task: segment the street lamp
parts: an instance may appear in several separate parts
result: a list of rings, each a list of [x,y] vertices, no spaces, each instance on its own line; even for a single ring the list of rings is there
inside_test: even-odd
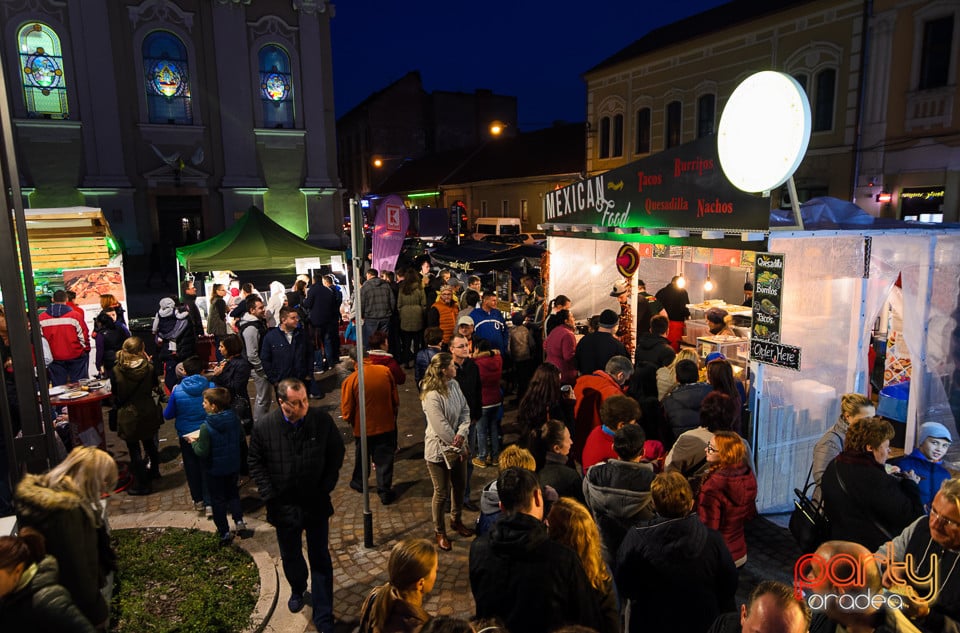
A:
[[[501,135],[507,126],[508,125],[498,120],[494,120],[489,127],[489,132],[493,137],[497,137]]]

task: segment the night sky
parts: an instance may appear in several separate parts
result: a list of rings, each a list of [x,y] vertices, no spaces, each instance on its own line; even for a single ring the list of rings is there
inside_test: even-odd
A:
[[[527,131],[549,126],[554,120],[583,121],[586,114],[584,72],[653,29],[720,4],[724,0],[683,0],[679,2],[651,2],[647,0],[602,0],[595,2],[564,0],[516,0],[501,2],[416,0],[408,3],[391,0],[338,0],[332,25],[336,115],[340,117],[368,96],[413,70],[420,70],[425,89],[469,92],[485,87],[499,94],[517,96],[520,129]]]

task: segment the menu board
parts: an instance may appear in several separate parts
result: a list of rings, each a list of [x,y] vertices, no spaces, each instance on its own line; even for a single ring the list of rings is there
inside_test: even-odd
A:
[[[509,311],[512,304],[512,274],[508,271],[497,271],[495,274],[495,291],[497,295],[498,303],[498,309]]]
[[[781,324],[781,313],[783,282],[784,254],[762,253],[757,253],[755,261],[753,315],[751,338],[755,340],[763,340],[776,343],[780,342]]]
[[[784,258],[784,254],[764,253],[757,253],[755,260],[753,311],[750,351],[750,360],[799,371],[800,367],[801,352],[800,348],[784,344],[780,341],[781,333]]]

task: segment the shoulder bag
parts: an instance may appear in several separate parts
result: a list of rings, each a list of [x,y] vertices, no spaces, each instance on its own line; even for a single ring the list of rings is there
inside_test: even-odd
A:
[[[808,492],[815,483],[812,479],[812,463],[803,489],[794,489],[795,497],[793,511],[790,518],[788,527],[795,540],[803,553],[812,553],[821,544],[830,538],[830,523],[823,510],[822,501],[814,501],[808,496]]]

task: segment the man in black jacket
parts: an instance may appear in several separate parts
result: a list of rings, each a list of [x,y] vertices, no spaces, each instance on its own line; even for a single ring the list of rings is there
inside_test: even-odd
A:
[[[469,447],[471,455],[475,455],[477,451],[477,435],[476,424],[482,414],[482,387],[480,379],[479,367],[470,356],[469,340],[462,334],[455,334],[450,341],[450,349],[457,371],[456,379],[458,383],[470,409],[471,422],[470,427]],[[464,490],[463,507],[474,512],[479,511],[479,506],[470,500],[470,485],[473,469],[472,460],[467,460],[467,475]]]
[[[331,417],[325,412],[308,408],[308,394],[303,382],[293,377],[281,381],[277,387],[279,409],[255,421],[251,437],[248,460],[250,472],[267,507],[267,520],[275,527],[284,573],[292,588],[287,607],[295,613],[303,608],[303,597],[309,572],[313,602],[313,623],[320,633],[333,633],[333,567],[328,547],[329,519],[333,512],[330,495],[337,482],[345,451],[343,440]],[[305,531],[309,562],[309,571],[302,553],[302,536]]]
[[[336,292],[322,275],[318,273],[314,278],[314,283],[308,291],[303,303],[304,307],[309,311],[309,320],[312,327],[314,347],[316,351],[314,363],[321,370],[329,369],[339,362],[339,303],[336,299]]]
[[[527,633],[547,633],[567,624],[576,624],[600,630],[599,609],[592,598],[593,594],[578,556],[569,548],[549,539],[543,522],[544,502],[541,489],[535,474],[522,468],[511,467],[502,471],[497,480],[497,489],[503,515],[488,533],[476,539],[471,545],[469,557],[469,570],[471,589],[475,600],[477,618],[500,618],[509,630]]]
[[[261,341],[260,358],[265,372],[270,383],[275,385],[285,378],[299,378],[307,382],[312,380],[310,357],[311,348],[303,328],[299,327],[299,314],[295,308],[287,306],[280,309],[278,326],[268,330]]]

